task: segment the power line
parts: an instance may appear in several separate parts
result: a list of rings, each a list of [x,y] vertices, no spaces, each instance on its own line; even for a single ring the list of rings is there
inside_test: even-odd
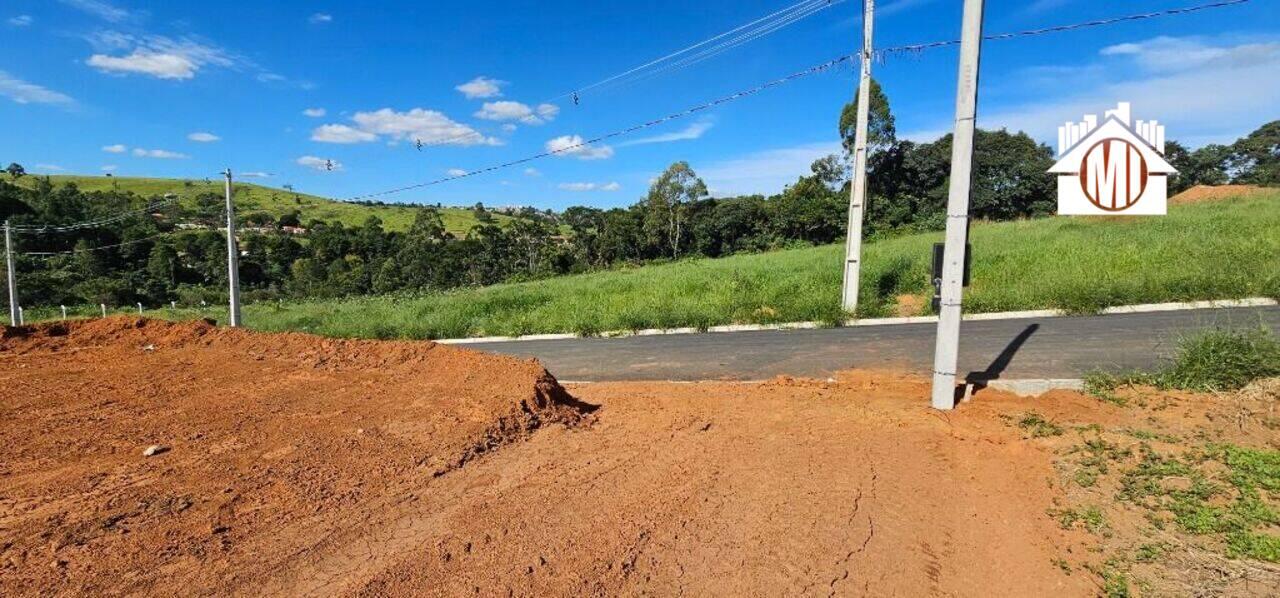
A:
[[[575,152],[593,144],[686,117],[711,108],[756,94],[768,89],[805,77],[825,71],[842,63],[858,59],[858,55],[845,55],[771,81],[653,120],[592,138],[579,143],[457,175],[448,176],[425,182],[352,197],[345,201],[359,201],[437,185],[515,166],[551,156]],[[1243,4],[1252,0],[1224,0],[1217,2],[1194,6],[1028,30],[984,36],[983,40],[1002,40],[1075,30],[1124,22],[1171,16]],[[959,40],[939,41],[883,48],[876,50],[876,55],[881,57],[890,54],[920,51],[959,44]]]
[[[153,202],[141,208],[118,213],[105,217],[63,225],[16,225],[11,228],[15,232],[38,234],[72,232],[116,223],[169,206],[179,201],[176,197],[157,202]]]
[[[609,77],[541,101],[536,104],[545,104],[572,97],[575,106],[583,94],[594,89],[598,92],[615,89],[655,77],[663,73],[687,68],[762,37],[847,0],[802,0],[797,3],[735,28]],[[457,136],[428,141],[416,140],[413,146],[420,151],[424,148],[441,146],[484,136],[474,130]],[[711,47],[697,50],[727,37],[731,38]]]
[[[1110,25],[1118,23],[1185,14],[1206,10],[1227,7],[1246,3],[1252,0],[1222,0],[1222,1],[1205,4],[1123,16],[1042,28],[984,36],[983,39],[988,41],[1003,40]],[[960,44],[960,40],[946,40],[919,44],[915,44],[877,50],[878,54],[914,52]]]
[[[178,234],[183,231],[170,231],[143,238],[107,245],[83,249],[75,249],[62,251],[46,252],[22,252],[23,255],[38,257],[51,257],[68,255],[113,249],[142,243],[154,240],[159,238]]]
[[[841,0],[809,0],[803,1],[739,27],[621,73],[557,96],[548,101],[579,95],[594,89],[613,88],[625,83],[628,76],[635,75],[637,81],[653,77],[660,73],[692,65],[771,33],[845,1]],[[696,49],[732,35],[730,39],[665,65],[661,63],[675,59]],[[658,67],[656,71],[643,72],[650,67]]]

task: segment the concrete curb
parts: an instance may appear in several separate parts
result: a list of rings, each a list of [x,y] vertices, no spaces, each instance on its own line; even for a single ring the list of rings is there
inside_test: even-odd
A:
[[[990,380],[983,385],[987,388],[1009,392],[1022,397],[1031,397],[1038,396],[1052,390],[1064,390],[1083,391],[1085,382],[1081,379],[1022,379],[1020,380]]]
[[[755,325],[726,325],[709,327],[705,331],[690,327],[667,329],[647,329],[635,331],[611,331],[598,335],[604,338],[619,338],[633,336],[650,336],[709,333],[819,329],[829,325],[817,322],[794,322],[790,323]],[[1255,307],[1280,305],[1276,300],[1267,298],[1249,298],[1236,300],[1220,300],[1119,306],[1103,309],[1100,313],[1105,315],[1143,313],[1240,307]],[[515,336],[474,337],[436,340],[442,344],[471,344],[575,339],[583,336],[573,333]],[[980,321],[1033,318],[1064,317],[1067,313],[1061,310],[1028,310],[1020,311],[968,314],[962,317],[963,321]],[[893,318],[873,318],[850,321],[841,325],[848,327],[935,323],[939,319],[935,316]]]
[[[1053,390],[1061,390],[1084,391],[1084,379],[1027,379],[991,380],[976,386],[978,392],[984,388],[1008,392],[1024,398],[1033,398]],[[562,380],[560,383],[567,386],[576,386],[615,383],[625,384],[639,382],[686,385],[728,383],[732,384],[755,385],[766,383],[770,380],[668,380],[657,379],[653,380],[631,381]],[[966,397],[972,396],[971,391],[966,393]],[[968,383],[971,387],[975,383]]]

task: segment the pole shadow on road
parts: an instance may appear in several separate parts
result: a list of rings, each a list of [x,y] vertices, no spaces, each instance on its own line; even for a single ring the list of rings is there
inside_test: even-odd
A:
[[[984,371],[966,373],[965,382],[972,385],[972,393],[985,388],[990,381],[998,379],[1003,372],[1007,369],[1016,354],[1029,338],[1038,331],[1040,324],[1030,324],[1009,342],[1006,346],[987,367]],[[965,385],[957,389],[958,394],[957,401],[962,398],[965,391]]]

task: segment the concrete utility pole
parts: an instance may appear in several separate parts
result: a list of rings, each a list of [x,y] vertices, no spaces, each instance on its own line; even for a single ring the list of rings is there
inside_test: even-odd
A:
[[[963,15],[952,157],[941,287],[941,304],[937,332],[931,406],[937,409],[949,410],[955,407],[955,381],[957,368],[968,216],[970,196],[981,40],[984,0],[965,0]]]
[[[858,304],[860,273],[860,259],[862,240],[862,227],[866,194],[867,146],[871,76],[871,66],[873,49],[874,0],[864,0],[864,15],[863,44],[860,61],[861,65],[861,78],[858,93],[854,165],[852,172],[851,193],[849,209],[844,272],[842,292],[842,307],[845,312],[854,313]]]
[[[6,219],[4,227],[5,229],[5,253],[7,276],[9,303],[9,308],[11,325],[16,326],[20,324],[19,308],[17,292],[16,277],[13,255],[11,237],[11,228],[9,223]]]
[[[238,272],[238,248],[236,238],[232,175],[231,169],[225,170],[225,189],[226,209],[229,289],[229,322],[232,327],[240,327],[240,306]]]

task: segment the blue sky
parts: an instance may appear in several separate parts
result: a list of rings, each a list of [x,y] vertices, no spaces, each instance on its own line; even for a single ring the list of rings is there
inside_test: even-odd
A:
[[[532,155],[578,135],[587,138],[640,123],[855,51],[859,43],[861,2],[842,2],[704,62],[615,89],[584,93],[578,106],[561,95],[788,6],[795,0],[651,0],[640,4],[575,0],[363,3],[93,0],[7,0],[0,9],[0,160],[21,162],[32,172],[204,178],[228,166],[261,182],[346,199]],[[1131,101],[1137,118],[1163,120],[1171,137],[1194,146],[1231,140],[1280,115],[1280,11],[1273,0],[1255,0],[1250,4],[1194,14],[984,45],[979,126],[1023,130],[1052,143],[1059,123]],[[644,193],[649,180],[674,160],[688,160],[717,194],[774,193],[806,171],[810,161],[839,148],[835,125],[840,106],[854,94],[854,67],[849,65],[569,155],[381,198],[385,200],[452,204],[525,205],[558,209],[577,204],[607,207],[630,204]],[[892,56],[874,68],[892,102],[900,136],[927,141],[946,131],[952,117],[957,51],[948,47],[912,56]],[[986,32],[996,33],[1195,4],[1199,1],[988,0]],[[882,0],[875,42],[880,47],[957,37],[961,0]],[[327,159],[340,166],[332,172],[314,167]]]

